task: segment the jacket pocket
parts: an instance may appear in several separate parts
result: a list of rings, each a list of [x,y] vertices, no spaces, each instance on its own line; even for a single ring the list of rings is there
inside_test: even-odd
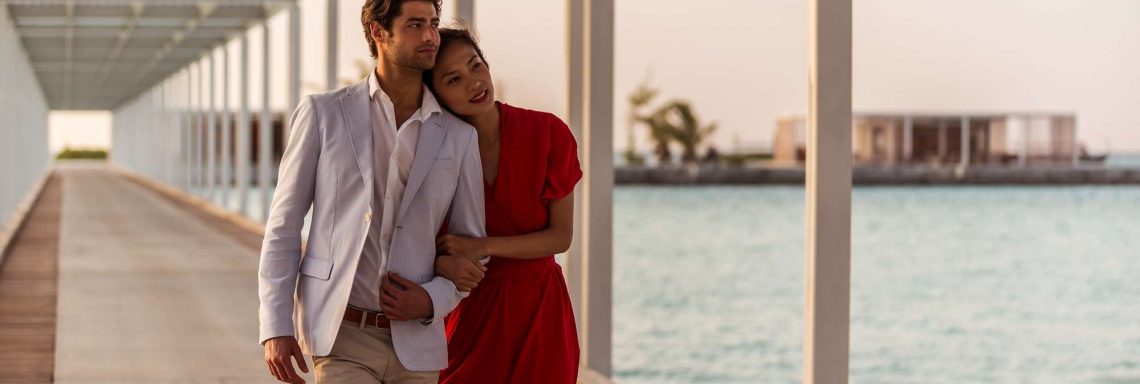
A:
[[[332,264],[331,260],[308,256],[302,260],[300,268],[300,273],[309,276],[324,280],[328,280],[331,274]]]

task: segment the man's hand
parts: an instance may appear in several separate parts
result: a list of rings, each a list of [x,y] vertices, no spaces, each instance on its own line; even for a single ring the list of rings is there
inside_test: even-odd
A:
[[[304,384],[305,380],[300,377],[293,368],[293,364],[290,358],[295,358],[299,367],[302,372],[308,373],[308,369],[300,347],[295,337],[291,336],[283,336],[270,339],[264,343],[265,357],[266,362],[271,374],[280,381],[293,384]]]
[[[437,252],[441,255],[449,255],[461,257],[474,260],[480,259],[487,255],[484,239],[480,238],[473,238],[451,235],[444,235],[437,238]]]
[[[381,291],[381,306],[384,314],[388,319],[400,321],[429,319],[433,317],[434,310],[432,301],[426,290],[417,283],[404,278],[390,271],[382,280]]]
[[[483,278],[487,268],[481,263],[477,261],[461,257],[448,255],[444,255],[436,258],[434,269],[437,275],[452,281],[456,286],[457,290],[461,292],[469,292],[476,287]]]

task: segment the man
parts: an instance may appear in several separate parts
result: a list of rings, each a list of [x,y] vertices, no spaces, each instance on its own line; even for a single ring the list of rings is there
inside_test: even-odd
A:
[[[446,218],[449,233],[485,237],[483,182],[475,129],[444,111],[422,83],[422,72],[434,66],[439,40],[440,0],[366,0],[361,14],[367,43],[378,65],[367,78],[347,88],[305,98],[292,116],[290,141],[281,163],[279,181],[266,227],[259,271],[260,335],[270,373],[282,382],[303,383],[293,366],[293,358],[302,372],[309,372],[301,352],[313,355],[317,383],[435,383],[448,360],[442,319],[463,296],[452,282],[434,275],[435,238]],[[313,214],[310,232],[302,258],[301,227],[311,205]]]

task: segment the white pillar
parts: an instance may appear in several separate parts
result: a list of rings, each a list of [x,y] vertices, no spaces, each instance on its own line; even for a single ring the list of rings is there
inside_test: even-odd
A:
[[[200,61],[194,63],[197,70],[196,83],[196,87],[197,91],[191,107],[193,120],[192,129],[193,151],[192,149],[194,176],[194,182],[192,186],[193,194],[200,196],[204,184],[203,169],[203,114],[202,114],[204,102],[204,82],[203,67]]]
[[[475,15],[475,4],[476,0],[454,0],[456,14],[457,18],[465,24],[470,30],[475,31],[476,22]]]
[[[240,74],[241,78],[239,87],[240,111],[236,133],[235,147],[236,179],[236,192],[238,196],[238,212],[244,216],[249,216],[248,208],[250,179],[250,131],[251,121],[249,85],[250,81],[248,31],[243,31],[239,41],[240,51]]]
[[[192,95],[192,84],[191,67],[187,66],[183,71],[182,86],[185,97],[180,104],[181,139],[182,149],[182,154],[181,158],[183,167],[183,190],[188,193],[191,192],[193,184],[193,138]]]
[[[180,127],[174,111],[177,98],[177,74],[173,74],[166,80],[166,87],[163,105],[163,121],[165,133],[164,138],[164,153],[166,172],[166,178],[168,185],[176,188],[179,184],[178,159],[179,154],[178,137],[180,131]]]
[[[232,172],[233,168],[232,155],[233,148],[231,139],[232,135],[232,119],[230,99],[230,91],[231,87],[230,76],[230,62],[229,47],[228,42],[222,45],[223,58],[222,73],[223,84],[222,89],[221,117],[222,121],[221,128],[221,173],[220,181],[221,183],[219,203],[224,209],[228,210],[231,197],[231,191],[233,183]]]
[[[300,101],[301,91],[301,43],[300,39],[301,29],[301,22],[299,5],[295,2],[289,4],[289,43],[288,102],[287,111],[291,111],[297,107]],[[290,134],[290,128],[287,121],[283,123],[283,128],[282,136],[287,144]]]
[[[152,177],[158,181],[166,182],[166,180],[163,133],[165,133],[165,128],[162,117],[162,104],[164,96],[164,82],[159,82],[152,90],[152,95],[150,104],[150,115],[151,123],[149,129],[151,133],[150,157],[149,161],[151,165],[152,173]]]
[[[268,211],[271,201],[271,156],[272,152],[271,139],[270,78],[270,46],[271,42],[268,19],[260,25],[263,34],[262,55],[262,115],[260,120],[258,168],[258,177],[261,200],[261,215],[259,219],[263,221],[268,218]]]
[[[970,121],[970,117],[962,117],[960,125],[961,127],[961,147],[960,155],[961,153],[960,165],[963,169],[969,166],[971,153],[970,150],[971,136]]]
[[[327,0],[326,15],[326,22],[327,26],[326,33],[327,40],[326,53],[326,86],[327,90],[333,90],[339,88],[337,79],[338,67],[338,59],[337,55],[338,49],[338,6],[339,0]]]
[[[216,58],[215,51],[211,50],[207,57],[210,73],[209,77],[208,98],[208,118],[206,138],[207,147],[206,152],[207,156],[206,185],[206,199],[212,202],[217,202],[217,192],[216,188],[217,180],[217,133],[216,72]]]
[[[804,369],[803,384],[844,384],[848,379],[850,296],[850,239],[851,235],[852,121],[851,101],[852,87],[852,0],[809,0],[809,86],[806,182],[805,243]]]
[[[612,199],[614,180],[612,126],[613,122],[614,52],[614,0],[569,0],[570,92],[570,119],[581,146],[581,156],[585,176],[578,193],[580,197],[576,217],[580,230],[577,235],[581,238],[570,254],[571,284],[575,286],[583,363],[588,368],[609,378],[612,373]]]
[[[566,0],[567,31],[566,38],[568,79],[567,90],[567,123],[579,142],[584,135],[583,128],[583,50],[583,24],[584,0]],[[579,256],[583,254],[581,236],[586,227],[583,222],[582,208],[584,196],[580,192],[575,194],[574,234],[571,246],[567,253],[566,267],[564,271],[576,318],[579,335],[583,334],[582,302],[584,298],[583,281],[584,260]],[[579,145],[580,157],[583,148]]]
[[[913,160],[913,118],[909,116],[904,117],[903,136],[903,156],[906,163],[910,164]]]
[[[137,109],[138,113],[138,122],[137,143],[139,154],[139,167],[143,175],[147,177],[153,178],[153,173],[151,161],[151,153],[152,149],[147,145],[152,143],[151,138],[152,131],[151,110],[150,105],[153,95],[152,90],[148,89],[141,94],[138,100],[138,105]]]
[[[153,159],[155,166],[157,180],[165,183],[169,183],[169,176],[166,153],[169,153],[166,140],[168,127],[165,113],[165,105],[167,88],[165,79],[157,84],[155,88],[155,96],[153,106],[153,120],[154,124],[152,128],[154,131]]]

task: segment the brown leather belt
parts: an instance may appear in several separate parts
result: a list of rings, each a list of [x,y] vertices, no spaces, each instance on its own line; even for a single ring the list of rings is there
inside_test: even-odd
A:
[[[364,310],[349,306],[346,309],[344,316],[344,320],[356,324],[361,324],[375,326],[379,328],[390,328],[390,321],[383,314],[375,312]]]

